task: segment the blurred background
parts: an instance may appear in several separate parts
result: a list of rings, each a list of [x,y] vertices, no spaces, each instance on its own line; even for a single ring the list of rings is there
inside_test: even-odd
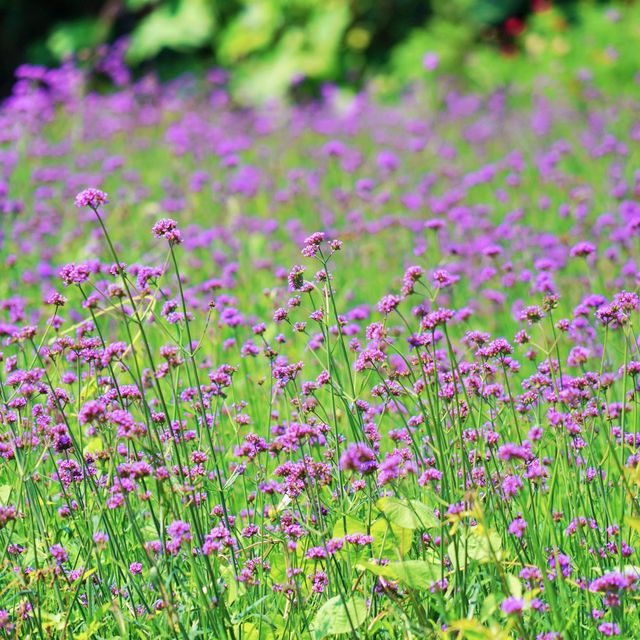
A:
[[[15,68],[23,62],[53,66],[73,57],[78,64],[103,66],[107,50],[120,52],[135,75],[153,70],[166,79],[185,72],[202,73],[215,67],[223,71],[232,96],[240,103],[256,103],[272,97],[288,96],[300,99],[317,94],[325,83],[333,83],[355,91],[366,82],[384,93],[398,92],[416,79],[435,72],[453,74],[481,89],[492,89],[517,77],[519,81],[548,71],[570,83],[575,81],[576,71],[594,76],[595,80],[628,89],[639,68],[640,18],[637,3],[553,0],[0,0],[0,94],[7,95],[11,89]]]

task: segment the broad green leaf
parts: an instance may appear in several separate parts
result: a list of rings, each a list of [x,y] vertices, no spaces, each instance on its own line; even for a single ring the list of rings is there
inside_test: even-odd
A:
[[[221,567],[221,572],[227,587],[225,594],[227,603],[229,606],[236,602],[241,593],[245,591],[245,588],[239,589],[239,583],[235,577],[232,569],[228,566]]]
[[[492,625],[488,627],[483,626],[480,622],[473,618],[471,619],[464,619],[452,622],[449,626],[449,631],[456,632],[461,632],[456,637],[464,638],[467,640],[509,640],[510,636],[509,629],[505,629],[496,625]]]
[[[442,568],[423,560],[407,560],[402,562],[394,563],[393,570],[398,580],[410,588],[415,589],[427,589],[436,581],[442,577]]]
[[[311,629],[314,640],[319,640],[324,637],[346,633],[350,633],[362,625],[367,617],[367,609],[366,602],[360,597],[356,596],[344,601],[341,596],[336,596],[323,604],[316,614],[311,625]]]
[[[522,597],[522,585],[519,579],[515,575],[511,574],[506,574],[506,581],[511,595],[520,598]]]
[[[281,10],[277,3],[267,0],[252,0],[233,20],[225,29],[220,40],[218,52],[222,63],[227,64],[235,62],[239,59],[264,47],[270,43],[282,21]]]
[[[441,566],[422,560],[409,560],[405,561],[393,562],[386,565],[378,565],[371,561],[364,563],[358,566],[379,576],[398,581],[412,589],[428,589],[431,585],[442,577],[442,570]]]
[[[104,624],[102,620],[93,620],[85,631],[79,632],[74,633],[75,640],[91,640],[92,638],[99,637],[98,632],[103,625]]]
[[[452,542],[448,545],[447,550],[448,555],[454,570],[463,569],[467,566],[467,556],[465,550],[464,544],[460,539],[456,542]]]
[[[316,6],[304,24],[292,23],[272,45],[263,47],[261,56],[249,56],[239,63],[239,67],[233,75],[232,84],[235,96],[242,101],[250,103],[261,102],[273,96],[283,95],[290,86],[293,79],[300,74],[316,79],[329,77],[337,71],[340,47],[350,20],[348,4],[341,2],[323,2]]]
[[[375,557],[393,560],[405,556],[411,548],[413,537],[411,530],[388,522],[384,518],[380,518],[371,523],[369,533],[373,538],[371,549]],[[339,538],[355,533],[367,534],[367,524],[351,516],[338,517],[333,529],[332,537]]]
[[[351,516],[339,516],[334,526],[332,534],[334,538],[343,538],[345,535],[358,533],[367,534],[367,525],[361,521]]]
[[[318,77],[330,72],[333,66],[337,63],[340,44],[350,19],[348,3],[335,2],[331,3],[321,3],[314,12],[306,26],[304,54],[302,58],[306,74],[311,76]]]
[[[245,622],[236,627],[237,637],[239,636],[245,640],[260,640],[260,634],[259,630],[253,623],[249,622]]]
[[[47,39],[47,47],[52,54],[59,60],[63,60],[83,49],[94,47],[105,39],[108,34],[104,21],[88,18],[57,24]]]
[[[5,506],[7,505],[12,489],[12,485],[2,485],[0,488],[0,503]]]
[[[201,46],[209,40],[214,30],[215,25],[214,14],[207,0],[180,0],[175,7],[170,4],[160,6],[143,19],[132,34],[130,46],[127,53],[128,60],[135,63],[148,59],[158,54],[162,49],[167,48],[176,50],[194,48]]]
[[[496,594],[490,593],[484,600],[481,608],[480,615],[482,622],[486,622],[498,609],[498,599]]]
[[[149,5],[154,4],[154,0],[126,0],[127,7],[133,10],[139,10],[144,8]]]
[[[96,453],[103,450],[103,443],[100,437],[94,436],[96,437],[91,437],[87,439],[84,449],[84,453]]]
[[[374,539],[372,546],[373,553],[378,558],[390,559],[390,560],[402,558],[408,553],[411,547],[413,539],[413,530],[393,524],[389,524],[384,518],[380,518],[372,523],[370,532]]]
[[[625,517],[625,521],[628,526],[632,529],[638,533],[640,533],[640,517]]]
[[[368,561],[358,565],[359,568],[369,571],[375,575],[391,579],[395,579],[392,564],[396,563],[390,563],[386,565],[381,565],[376,563],[372,561]]]
[[[474,560],[481,563],[495,562],[496,558],[500,560],[502,556],[501,552],[502,544],[500,536],[496,531],[490,530],[480,530],[477,526],[472,528],[462,531],[457,540],[450,543],[447,550],[451,561],[455,569],[464,569],[467,565],[469,560]]]
[[[467,540],[467,553],[470,558],[482,562],[494,562],[496,557],[499,557],[499,552],[502,547],[501,539],[498,533],[492,530],[487,530],[479,531],[477,526],[470,530]]]
[[[378,500],[376,505],[386,516],[391,522],[405,528],[412,529],[425,528],[425,529],[438,527],[441,525],[430,508],[426,505],[416,500],[407,500],[391,497],[385,497]]]

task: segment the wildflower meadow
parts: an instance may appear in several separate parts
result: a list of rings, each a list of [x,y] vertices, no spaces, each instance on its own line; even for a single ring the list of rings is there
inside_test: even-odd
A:
[[[85,71],[69,62],[55,69],[23,65],[0,113],[0,636],[8,638],[285,640],[290,639],[555,639],[640,638],[640,355],[638,342],[640,210],[640,93],[609,95],[582,69],[568,88],[549,81],[478,91],[438,76],[436,55],[427,60],[426,79],[389,101],[363,90],[348,98],[329,85],[320,99],[239,109],[230,97],[222,70],[162,82],[151,74],[133,78],[116,50],[102,64],[115,89],[92,91]]]

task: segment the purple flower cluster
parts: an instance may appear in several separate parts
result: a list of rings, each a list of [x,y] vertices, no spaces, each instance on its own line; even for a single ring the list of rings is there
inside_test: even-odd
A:
[[[96,209],[102,205],[109,202],[107,194],[99,189],[93,188],[88,188],[76,194],[75,201],[75,206],[79,208],[85,207],[89,207],[93,209]]]
[[[166,218],[160,220],[153,225],[152,231],[154,236],[159,239],[165,239],[172,245],[182,244],[182,236],[180,231],[177,227],[177,222],[172,219]]]

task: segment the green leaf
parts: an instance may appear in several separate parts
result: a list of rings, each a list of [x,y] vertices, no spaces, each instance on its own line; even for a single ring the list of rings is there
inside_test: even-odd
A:
[[[8,503],[9,498],[12,491],[12,485],[2,485],[0,488],[0,502],[5,507]]]
[[[495,593],[490,593],[484,600],[481,609],[480,614],[480,618],[482,622],[486,622],[498,609],[498,599]]]
[[[105,25],[104,21],[90,18],[57,24],[50,34],[47,39],[47,47],[52,54],[59,60],[63,60],[83,49],[94,47],[107,38],[108,31]]]
[[[455,541],[451,542],[447,551],[454,568],[462,570],[467,566],[469,560],[474,560],[481,563],[490,563],[502,558],[502,542],[498,533],[493,530],[481,530],[477,527],[472,527],[465,531],[462,531],[456,543]]]
[[[259,630],[253,623],[249,622],[244,622],[241,624],[236,626],[237,635],[245,640],[260,640],[260,634]]]
[[[271,97],[284,95],[290,86],[293,79],[300,74],[312,78],[321,79],[330,78],[338,72],[342,39],[350,21],[350,13],[348,3],[340,2],[320,2],[300,21],[291,21],[279,36],[271,38],[276,41],[265,47],[257,40],[250,44],[248,35],[240,49],[258,45],[262,47],[260,55],[250,55],[240,61],[232,78],[233,95],[242,102],[249,103],[261,102]],[[240,55],[238,51],[227,47],[224,53]]]
[[[233,20],[225,29],[220,41],[218,52],[221,61],[225,64],[232,64],[239,59],[263,48],[271,42],[282,21],[281,9],[277,4],[268,0],[252,0]]]
[[[335,538],[341,538],[349,534],[354,534],[358,533],[365,534],[367,533],[367,527],[365,523],[351,516],[340,516],[335,523],[332,536]]]
[[[348,3],[335,2],[331,3],[327,2],[319,5],[310,17],[305,30],[305,43],[304,52],[301,60],[304,66],[304,71],[308,76],[319,77],[328,74],[337,63],[341,41],[350,21],[349,8]]]
[[[426,529],[439,527],[441,525],[430,508],[426,505],[416,500],[406,500],[390,497],[386,497],[379,499],[376,505],[392,523],[408,529],[415,529],[422,528]]]
[[[128,8],[135,11],[143,9],[147,6],[154,4],[154,0],[126,0],[126,4]]]
[[[221,573],[224,578],[227,588],[225,595],[227,603],[230,607],[238,598],[239,593],[238,584],[239,584],[234,575],[232,569],[228,566],[223,566],[221,569]]]
[[[165,48],[177,50],[198,48],[209,40],[213,33],[215,25],[214,15],[210,3],[205,0],[180,0],[174,9],[170,4],[160,6],[142,20],[132,35],[131,42],[127,55],[129,61],[136,63],[153,57]]]
[[[394,563],[393,570],[398,580],[410,588],[415,589],[428,589],[431,585],[442,577],[442,568],[438,566],[423,560],[407,560],[402,562]]]
[[[372,545],[372,549],[376,558],[393,559],[398,559],[398,557],[404,557],[409,551],[411,547],[413,539],[413,530],[387,522],[384,518],[380,518],[372,523],[370,532],[374,539]]]
[[[511,574],[506,574],[506,581],[511,595],[521,599],[522,596],[522,585],[519,579],[515,575]]]
[[[360,597],[353,597],[344,602],[341,596],[336,596],[323,604],[316,614],[311,625],[311,629],[314,640],[319,640],[327,636],[349,633],[361,626],[364,622],[367,616],[367,609],[366,602]]]
[[[379,518],[370,525],[369,534],[374,537],[371,547],[373,554],[376,558],[394,560],[405,556],[410,550],[413,539],[413,534],[411,530],[389,522],[383,518]],[[350,535],[358,533],[367,534],[367,524],[351,516],[339,516],[333,528],[332,537],[337,538],[342,538],[346,535]],[[344,549],[339,553],[344,553]]]
[[[625,519],[626,524],[637,533],[640,533],[640,517],[634,517],[627,516]]]
[[[467,541],[467,554],[470,558],[478,561],[482,563],[491,562],[495,562],[496,557],[499,557],[499,553],[502,547],[502,542],[498,533],[493,530],[478,531],[478,527],[473,527],[469,533]]]
[[[393,562],[386,565],[380,565],[376,564],[371,561],[358,565],[363,569],[368,570],[376,575],[400,582],[412,589],[428,589],[431,585],[442,577],[442,570],[441,565],[437,565],[423,560],[408,560],[406,561]]]
[[[101,438],[97,436],[87,438],[85,446],[83,450],[84,453],[95,453],[99,452],[103,450],[103,443]]]

